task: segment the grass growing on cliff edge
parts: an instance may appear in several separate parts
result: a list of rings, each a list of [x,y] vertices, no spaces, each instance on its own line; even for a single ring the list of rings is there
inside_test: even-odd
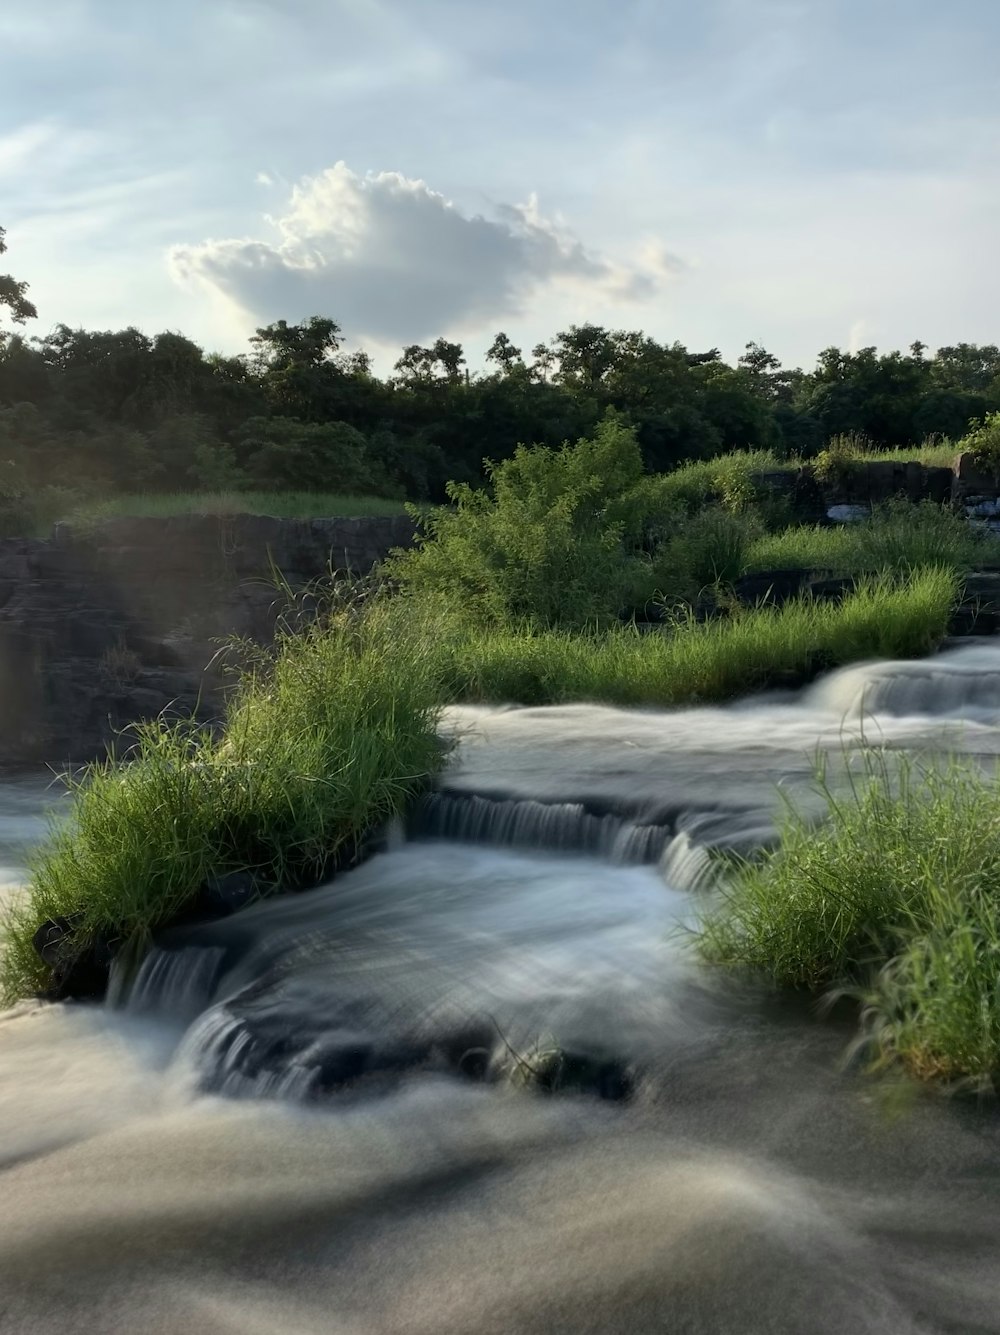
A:
[[[915,504],[904,501],[893,501],[876,509],[868,519],[837,527],[805,526],[792,527],[780,532],[758,536],[750,543],[744,564],[747,572],[783,569],[826,569],[844,574],[873,573],[889,569],[898,570],[935,564],[963,571],[1000,560],[1000,545],[995,536],[972,527],[961,515],[930,500]]]
[[[831,667],[870,658],[916,658],[932,650],[944,637],[958,588],[954,574],[946,569],[933,568],[915,573],[909,580],[870,580],[839,605],[803,600],[790,602],[780,609],[740,610],[727,619],[699,623],[689,618],[662,632],[642,633],[632,626],[594,634],[458,626],[438,637],[445,697],[450,699],[538,704],[588,700],[624,705],[671,705],[724,701],[777,682],[807,676],[818,666]]]
[[[442,752],[436,733],[439,684],[425,639],[390,610],[378,607],[363,613],[342,613],[280,638],[272,661],[248,673],[228,705],[225,734],[221,741],[187,723],[152,722],[139,728],[134,759],[102,761],[71,782],[74,807],[31,864],[30,889],[8,909],[0,982],[8,1000],[45,988],[50,976],[31,945],[35,930],[50,917],[74,920],[73,945],[107,937],[141,947],[156,927],[170,920],[194,898],[208,875],[248,869],[269,883],[320,874],[329,857],[350,848],[374,826],[397,813],[440,766]]]
[[[1000,1065],[1000,776],[987,776],[968,764],[926,765],[906,757],[868,750],[854,760],[861,767],[845,794],[821,781],[829,818],[818,827],[795,810],[789,811],[780,845],[754,860],[738,863],[721,905],[704,921],[700,945],[708,959],[749,971],[781,987],[803,987],[820,991],[845,989],[863,1000],[863,1039],[877,1065],[899,1062],[919,1076],[977,1085],[996,1083]]]
[[[376,497],[317,492],[257,492],[232,490],[215,492],[141,493],[124,494],[100,500],[81,501],[57,517],[71,523],[86,524],[119,517],[158,518],[199,515],[230,516],[242,514],[262,515],[283,518],[354,517],[390,516],[405,513],[404,502]]]

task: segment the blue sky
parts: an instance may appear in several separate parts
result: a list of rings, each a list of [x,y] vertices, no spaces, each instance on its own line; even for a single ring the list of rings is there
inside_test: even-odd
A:
[[[214,350],[239,351],[257,323],[329,313],[386,367],[403,343],[446,335],[464,340],[473,363],[499,327],[527,348],[573,321],[592,320],[735,355],[752,339],[793,363],[811,363],[820,347],[1000,340],[1000,267],[995,262],[1000,194],[1000,84],[995,67],[1000,11],[994,0],[614,0],[173,0],[6,0],[0,15],[0,222],[8,231],[10,270],[30,282],[42,333],[55,323],[180,329]]]

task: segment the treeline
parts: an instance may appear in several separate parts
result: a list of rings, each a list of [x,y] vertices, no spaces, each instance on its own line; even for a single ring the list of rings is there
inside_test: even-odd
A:
[[[971,420],[1000,409],[1000,348],[961,343],[935,352],[916,342],[906,353],[823,351],[814,370],[788,369],[754,343],[732,366],[715,349],[705,352],[591,324],[571,327],[525,354],[502,332],[492,341],[485,371],[469,371],[462,345],[444,340],[405,348],[389,377],[378,377],[365,353],[346,351],[340,327],[330,318],[315,316],[297,325],[279,321],[257,331],[245,356],[210,355],[183,334],[74,330],[62,324],[42,339],[0,334],[0,488],[148,491],[238,487],[340,491],[440,501],[448,479],[477,484],[484,459],[505,460],[521,441],[552,445],[590,435],[611,407],[635,427],[646,470],[659,471],[735,448],[769,448],[781,457],[815,455],[832,436],[858,432],[878,447],[908,446],[932,435],[961,436]]]

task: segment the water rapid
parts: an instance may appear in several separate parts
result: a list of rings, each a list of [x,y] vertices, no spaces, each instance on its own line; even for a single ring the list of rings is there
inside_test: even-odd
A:
[[[796,697],[763,697],[726,708],[634,712],[584,704],[550,709],[454,708],[445,723],[456,745],[445,779],[385,851],[326,887],[167,936],[106,1008],[23,1004],[0,1018],[0,1329],[7,1335],[134,1332],[261,1333],[709,1332],[1000,1333],[1000,1115],[994,1107],[958,1105],[858,1071],[843,1060],[851,1030],[705,970],[691,955],[689,930],[718,887],[718,850],[749,851],[774,838],[781,794],[806,802],[817,752],[837,760],[864,736],[895,747],[960,752],[986,765],[1000,752],[1000,648],[976,646],[917,664],[881,664],[842,671]],[[0,794],[0,894],[16,894],[25,848],[40,836],[45,791],[36,783],[7,785]]]

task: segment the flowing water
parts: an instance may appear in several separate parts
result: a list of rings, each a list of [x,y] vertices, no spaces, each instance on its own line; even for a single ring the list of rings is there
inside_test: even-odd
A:
[[[886,664],[839,673],[797,697],[759,699],[731,708],[654,712],[591,707],[451,710],[446,724],[456,744],[444,783],[377,856],[325,889],[256,906],[223,922],[173,934],[107,1008],[23,1005],[0,1019],[0,1332],[120,1333],[521,1332],[1000,1332],[1000,1114],[864,1075],[844,1062],[852,1028],[776,1002],[701,968],[690,952],[690,926],[714,890],[713,848],[749,849],[773,838],[780,791],[804,796],[818,749],[836,757],[862,733],[894,746],[963,752],[989,764],[1000,749],[1000,647],[972,647],[920,664]],[[0,893],[17,893],[19,846],[38,838],[45,793],[35,784],[7,786],[0,811]]]

